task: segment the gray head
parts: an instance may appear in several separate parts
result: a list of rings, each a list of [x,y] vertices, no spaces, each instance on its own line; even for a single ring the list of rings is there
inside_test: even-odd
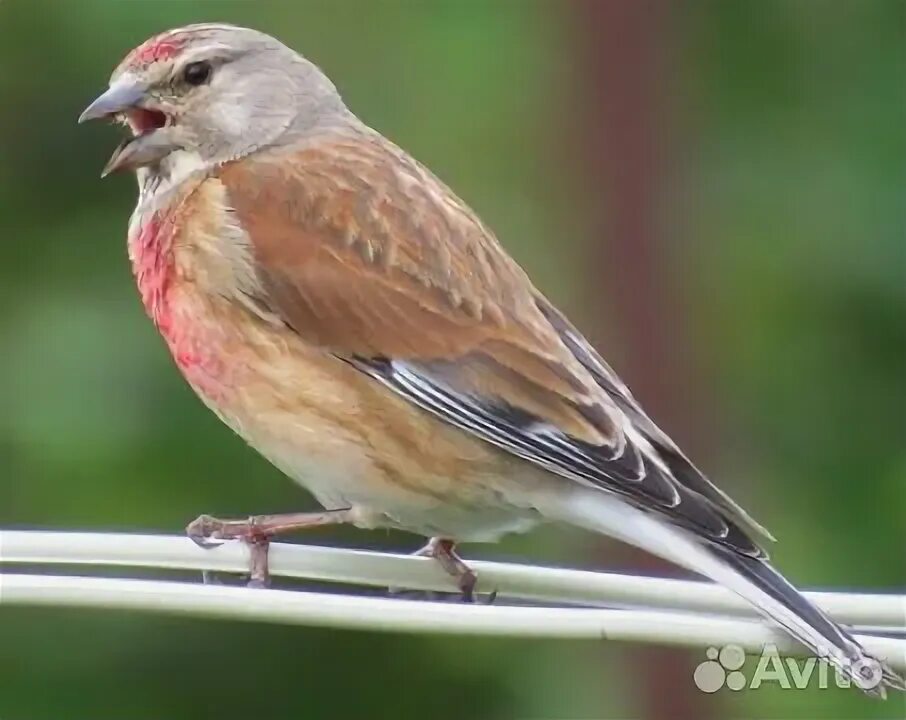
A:
[[[154,36],[128,54],[112,74],[109,89],[86,109],[79,120],[113,117],[128,124],[134,137],[119,147],[103,172],[144,167],[164,172],[181,157],[200,165],[208,166],[234,159],[272,144],[284,137],[351,117],[333,84],[315,65],[270,36],[254,30],[222,24],[201,24],[170,30]]]

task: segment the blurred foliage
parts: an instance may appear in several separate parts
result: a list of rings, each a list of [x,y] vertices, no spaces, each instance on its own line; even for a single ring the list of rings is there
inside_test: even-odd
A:
[[[96,179],[116,137],[108,127],[75,127],[75,119],[125,52],[159,29],[195,21],[224,20],[272,32],[322,65],[360,115],[432,167],[474,206],[542,286],[586,326],[575,281],[590,246],[609,241],[581,231],[602,200],[582,179],[585,168],[558,151],[585,99],[576,47],[577,20],[571,3],[506,1],[258,2],[107,0],[6,0],[0,3],[0,461],[4,470],[0,526],[175,531],[202,511],[239,515],[311,507],[312,501],[220,425],[182,383],[137,301],[125,258],[124,231],[135,193],[129,178]],[[895,0],[799,0],[760,2],[706,0],[677,6],[672,39],[670,88],[678,151],[665,193],[671,209],[665,251],[687,299],[690,351],[709,379],[709,406],[695,410],[721,427],[708,468],[778,535],[777,562],[800,584],[906,588],[906,451],[904,429],[906,106],[906,3]],[[625,646],[378,635],[81,611],[4,609],[0,614],[0,717],[9,718],[371,717],[494,718],[630,717],[639,711]],[[903,700],[872,704],[850,691],[760,691],[714,697],[717,712],[750,717],[900,717]],[[548,529],[468,553],[583,565],[577,535]],[[340,531],[316,536],[324,542],[413,550],[419,540],[402,535]]]

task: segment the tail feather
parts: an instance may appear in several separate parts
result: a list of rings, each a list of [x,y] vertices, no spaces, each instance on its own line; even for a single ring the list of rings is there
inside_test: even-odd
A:
[[[721,546],[710,546],[709,550],[721,558],[730,567],[787,610],[795,614],[801,622],[788,626],[783,619],[766,609],[757,608],[821,656],[825,654],[830,661],[867,693],[884,696],[884,686],[901,690],[906,689],[903,679],[882,661],[869,655],[849,632],[836,623],[807,599],[778,572],[765,561],[741,555]],[[801,623],[806,625],[806,632],[802,632]]]
[[[883,662],[867,653],[850,633],[834,622],[802,595],[762,558],[745,555],[717,543],[702,540],[652,513],[643,511],[612,495],[598,492],[580,491],[561,498],[554,507],[545,508],[544,512],[565,521],[624,541],[709,578],[735,592],[753,605],[755,609],[785,629],[790,635],[830,663],[867,693],[885,697],[884,687],[903,690],[905,681]]]

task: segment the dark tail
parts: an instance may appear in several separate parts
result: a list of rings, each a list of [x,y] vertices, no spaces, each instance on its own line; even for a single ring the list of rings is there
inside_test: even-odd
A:
[[[886,697],[885,688],[906,691],[906,681],[885,663],[867,653],[849,632],[833,621],[800,593],[778,572],[764,560],[741,555],[728,548],[714,546],[712,550],[737,572],[767,595],[786,608],[801,622],[790,622],[763,607],[765,613],[811,649],[823,656],[866,693]]]
[[[620,539],[711,579],[733,591],[749,602],[757,611],[780,626],[819,657],[824,658],[868,694],[885,697],[885,688],[906,690],[906,682],[882,661],[867,653],[850,633],[834,622],[802,595],[762,558],[740,552],[718,542],[702,539],[654,514],[637,508],[608,493],[576,491],[543,508],[546,514]]]

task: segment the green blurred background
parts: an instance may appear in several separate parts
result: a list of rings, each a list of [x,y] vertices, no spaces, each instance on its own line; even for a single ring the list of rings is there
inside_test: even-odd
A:
[[[906,450],[904,444],[906,278],[906,3],[894,0],[836,0],[649,2],[416,1],[253,2],[108,0],[0,0],[0,523],[1,527],[177,532],[200,512],[232,515],[306,509],[314,502],[220,425],[183,384],[137,300],[125,256],[125,226],[136,192],[130,177],[97,178],[119,134],[104,126],[76,127],[75,119],[125,52],[161,28],[200,21],[230,21],[273,33],[324,67],[357,114],[426,163],[470,202],[537,282],[594,339],[655,416],[698,461],[779,537],[773,557],[795,582],[807,586],[906,589]],[[619,644],[418,637],[263,626],[94,611],[0,609],[0,718],[78,718],[533,718],[904,717],[902,697],[881,704],[844,690],[696,692],[691,671],[705,655]],[[467,546],[466,555],[594,567],[670,570],[597,538],[556,528],[491,546]],[[313,542],[411,551],[418,537],[339,530],[314,534]]]

